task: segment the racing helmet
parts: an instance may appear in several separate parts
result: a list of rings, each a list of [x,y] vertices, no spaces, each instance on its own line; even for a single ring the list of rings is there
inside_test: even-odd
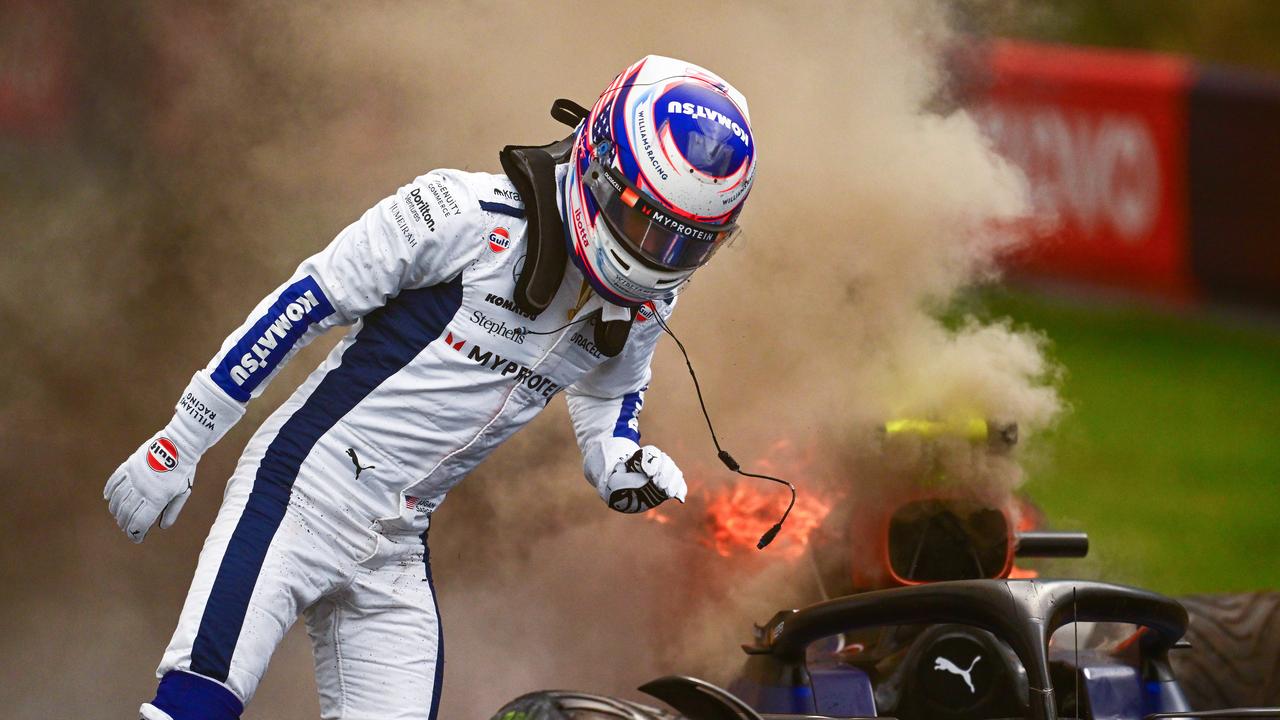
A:
[[[599,98],[577,130],[565,183],[566,238],[570,257],[596,292],[613,304],[630,307],[670,296],[739,231],[737,220],[754,179],[756,153],[745,97],[720,77],[701,67],[679,60],[650,54],[620,73]]]

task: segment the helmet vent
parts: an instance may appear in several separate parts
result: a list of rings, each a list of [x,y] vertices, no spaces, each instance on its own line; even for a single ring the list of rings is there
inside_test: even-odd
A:
[[[631,267],[629,263],[628,263],[619,256],[617,252],[610,248],[609,252],[613,257],[622,267],[625,271],[630,271]]]

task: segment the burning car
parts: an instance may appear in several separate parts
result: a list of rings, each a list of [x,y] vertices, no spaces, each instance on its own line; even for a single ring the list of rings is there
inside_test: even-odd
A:
[[[967,720],[979,718],[1081,718],[1280,717],[1280,706],[1209,710],[1231,704],[1280,705],[1280,592],[1191,598],[1180,601],[1137,588],[1088,580],[1043,579],[1018,563],[1027,558],[1077,558],[1086,556],[1090,542],[1084,533],[1046,531],[1038,509],[1010,489],[948,482],[956,450],[985,468],[996,467],[1017,443],[1017,426],[978,420],[951,422],[900,419],[882,426],[880,444],[895,490],[878,505],[885,512],[838,512],[842,504],[814,499],[799,507],[803,535],[786,552],[811,552],[816,583],[829,598],[798,609],[784,609],[755,627],[740,671],[726,690],[690,677],[668,676],[640,687],[675,712],[623,700],[571,692],[542,692],[519,697],[494,716],[496,720],[635,718],[642,719],[866,718],[890,716],[907,720]],[[722,555],[755,538],[776,507],[740,486],[713,496],[708,504],[709,543]],[[904,470],[913,474],[913,482],[901,482]]]

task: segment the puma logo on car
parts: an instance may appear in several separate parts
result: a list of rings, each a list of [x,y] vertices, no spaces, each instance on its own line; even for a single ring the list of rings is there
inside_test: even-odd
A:
[[[354,448],[348,448],[346,452],[355,466],[355,478],[358,479],[360,474],[363,470],[367,470],[376,469],[376,466],[361,466]]]
[[[975,665],[982,659],[980,655],[973,659],[968,669],[962,669],[949,659],[940,656],[935,659],[934,671],[940,670],[960,676],[969,688],[972,694],[976,694],[976,689],[972,681],[971,674]]]

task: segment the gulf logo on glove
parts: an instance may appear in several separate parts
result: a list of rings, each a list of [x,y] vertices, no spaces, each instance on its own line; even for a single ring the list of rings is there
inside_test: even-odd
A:
[[[497,253],[503,252],[510,247],[511,242],[508,230],[503,227],[495,227],[488,236],[488,242],[492,252]]]
[[[179,460],[178,452],[173,442],[164,437],[154,439],[149,447],[147,455],[147,461],[150,468],[157,473],[169,472],[177,467]]]

